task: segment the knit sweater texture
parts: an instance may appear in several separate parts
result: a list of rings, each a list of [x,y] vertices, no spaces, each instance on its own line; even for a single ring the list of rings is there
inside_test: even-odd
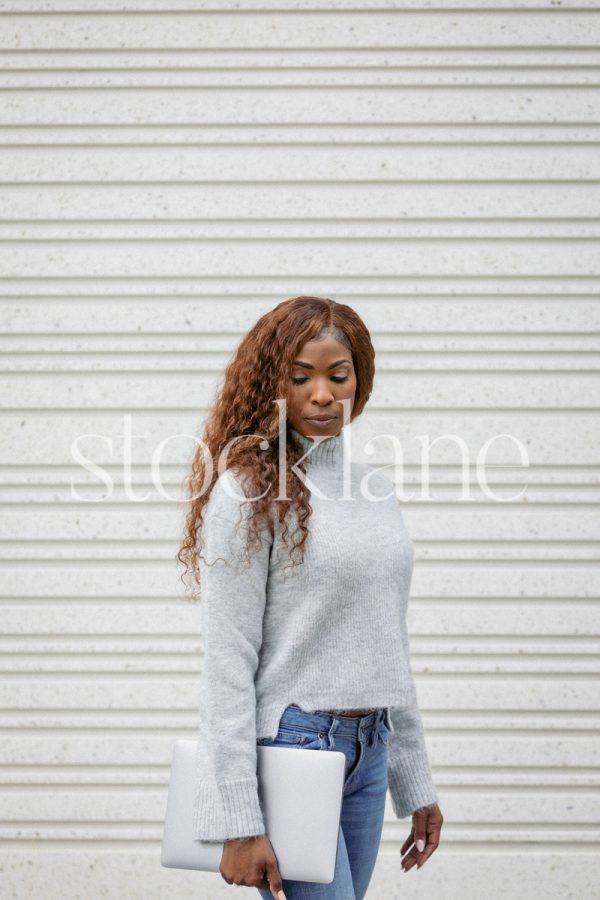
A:
[[[200,727],[197,746],[194,809],[194,839],[216,842],[266,833],[257,784],[257,737],[276,737],[282,711],[293,702],[306,711],[385,707],[388,729],[388,786],[395,815],[400,819],[438,800],[431,773],[411,665],[406,615],[415,552],[391,481],[372,466],[352,461],[345,443],[346,427],[335,437],[313,440],[291,428],[292,435],[302,445],[312,511],[307,524],[310,533],[304,546],[304,561],[292,567],[276,515],[274,533],[263,531],[258,548],[252,546],[250,564],[243,558],[250,510],[242,480],[227,468],[215,483],[204,511],[200,568],[200,604],[203,662],[199,693]],[[289,511],[290,536],[296,525],[295,514]]]

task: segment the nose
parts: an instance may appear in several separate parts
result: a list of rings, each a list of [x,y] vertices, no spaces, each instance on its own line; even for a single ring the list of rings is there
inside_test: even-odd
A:
[[[311,400],[323,405],[330,403],[334,400],[332,391],[327,382],[321,383],[317,381],[315,385],[311,396]]]

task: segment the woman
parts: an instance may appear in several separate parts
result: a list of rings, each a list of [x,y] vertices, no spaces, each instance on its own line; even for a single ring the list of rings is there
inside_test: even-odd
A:
[[[413,564],[413,549],[391,481],[370,466],[351,462],[343,445],[351,422],[360,415],[372,391],[375,354],[366,325],[352,308],[328,299],[301,296],[286,300],[261,317],[242,342],[228,366],[187,479],[192,498],[180,560],[187,563],[201,589],[204,654],[200,696],[201,730],[198,748],[194,839],[224,843],[219,872],[227,883],[257,887],[262,898],[364,898],[374,868],[380,842],[387,788],[397,818],[412,814],[412,829],[401,849],[403,871],[422,866],[438,846],[443,819],[432,780],[411,668],[405,614]],[[266,831],[257,790],[257,744],[343,751],[347,759],[335,878],[330,885],[282,879]]]

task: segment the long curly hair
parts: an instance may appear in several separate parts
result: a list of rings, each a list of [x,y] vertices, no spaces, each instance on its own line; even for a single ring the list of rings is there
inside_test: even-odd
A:
[[[298,295],[283,301],[260,318],[242,340],[227,366],[192,461],[190,473],[184,481],[190,498],[183,539],[177,558],[192,576],[192,591],[189,599],[198,600],[200,583],[201,533],[204,507],[219,476],[218,457],[230,440],[236,439],[227,452],[228,467],[248,486],[248,496],[262,498],[252,500],[253,514],[248,519],[247,559],[266,528],[274,535],[274,496],[279,488],[279,406],[276,400],[287,397],[294,360],[305,343],[330,334],[351,351],[357,384],[350,422],[361,413],[372,391],[375,368],[375,354],[368,329],[358,314],[350,307],[328,298]],[[301,479],[293,476],[291,469],[305,455],[302,447],[293,438],[286,422],[285,498],[277,501],[277,515],[282,538],[293,564],[303,560],[305,542],[309,534],[307,525],[312,509],[309,502],[310,492]],[[290,507],[295,513],[297,525],[293,537],[300,533],[300,540],[290,547],[288,543],[289,530],[287,518]],[[304,464],[298,464],[298,470],[305,472]]]

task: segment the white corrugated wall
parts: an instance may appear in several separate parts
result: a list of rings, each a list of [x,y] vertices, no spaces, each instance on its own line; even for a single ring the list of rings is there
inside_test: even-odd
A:
[[[2,491],[0,777],[2,894],[22,900],[212,898],[235,896],[219,876],[160,869],[159,850],[172,740],[195,735],[201,657],[197,610],[181,601],[180,571],[174,564],[183,522],[180,489],[192,442],[172,439],[162,451],[164,495],[152,484],[151,453],[169,435],[198,434],[217,379],[239,338],[260,314],[294,293],[318,293],[354,305],[372,330],[379,365],[375,393],[354,434],[392,432],[406,449],[406,485],[419,491],[418,435],[459,434],[471,452],[471,496],[461,501],[456,448],[442,440],[433,455],[431,501],[406,500],[406,518],[417,552],[409,619],[414,671],[445,825],[441,847],[418,874],[403,875],[397,854],[411,826],[388,815],[369,898],[590,898],[599,879],[597,526],[598,468],[599,107],[600,11],[598,2],[424,2],[200,2],[196,0],[1,0],[0,5],[0,277],[3,361],[1,452]],[[489,482],[505,497],[526,490],[518,500],[496,503],[479,488],[473,460],[486,439],[502,432],[523,440],[531,466],[524,471],[510,442],[499,445]],[[105,468],[109,487],[75,461],[72,442],[82,434],[81,450]],[[374,463],[392,461],[382,445]]]

